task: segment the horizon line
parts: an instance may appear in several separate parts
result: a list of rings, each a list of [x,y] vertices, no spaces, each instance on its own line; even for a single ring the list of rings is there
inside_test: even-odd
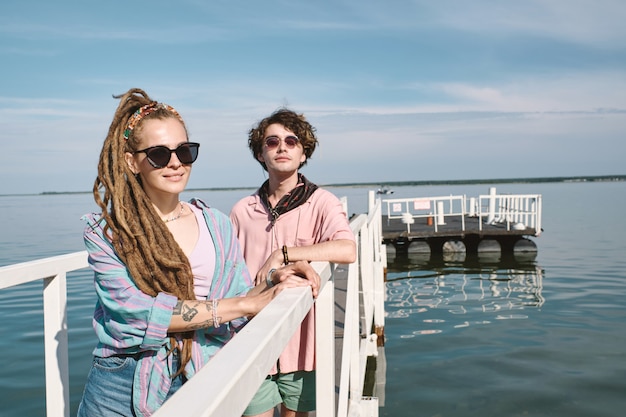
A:
[[[479,179],[437,180],[416,180],[373,182],[330,183],[326,184],[320,184],[321,187],[336,187],[369,186],[379,187],[386,186],[406,186],[439,185],[478,184],[493,183],[501,184],[506,183],[535,183],[558,182],[591,181],[626,181],[626,174],[620,174],[616,175],[601,175],[591,176],[587,175],[577,176],[533,177],[507,178]],[[15,196],[44,195],[73,194],[90,194],[94,191],[44,191],[37,193],[26,193],[0,194],[0,197]],[[184,191],[217,191],[240,190],[256,189],[259,186],[234,186],[226,187],[189,188]]]

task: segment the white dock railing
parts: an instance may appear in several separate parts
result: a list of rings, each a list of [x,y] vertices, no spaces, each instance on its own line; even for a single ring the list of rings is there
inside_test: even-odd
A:
[[[345,317],[340,358],[336,358],[334,281],[340,270],[336,265],[318,262],[312,264],[321,277],[322,287],[316,302],[317,416],[353,416],[374,417],[378,416],[378,400],[374,397],[363,397],[363,390],[367,357],[377,355],[377,335],[384,334],[384,269],[386,265],[386,253],[382,241],[381,204],[370,191],[370,212],[353,218],[350,224],[357,239],[358,256],[356,262],[347,266]],[[188,417],[219,417],[240,416],[259,386],[314,302],[308,288],[294,288],[282,292],[206,365],[158,410],[155,416],[184,415]],[[48,417],[70,416],[69,389],[66,288],[66,273],[88,267],[86,251],[83,251],[34,261],[0,267],[0,290],[40,279],[44,282],[44,331],[46,382],[46,413]],[[335,374],[336,359],[342,360],[338,381]]]
[[[415,219],[427,219],[429,226],[431,222],[436,233],[439,225],[444,225],[446,217],[458,217],[461,221],[461,230],[466,231],[465,217],[479,217],[479,230],[483,230],[483,221],[488,224],[504,223],[509,231],[513,225],[518,223],[535,230],[535,235],[539,236],[542,229],[542,196],[538,194],[496,194],[495,188],[490,188],[490,193],[486,195],[481,195],[477,198],[472,197],[468,199],[465,195],[455,195],[436,197],[426,197],[391,199],[385,199],[387,217],[388,221],[394,219],[401,219],[403,223],[407,225],[407,232],[411,232],[411,224],[415,223]]]
[[[456,216],[460,218],[462,223],[462,229],[465,230],[466,200],[465,195],[455,196],[451,195],[447,196],[397,199],[386,199],[382,201],[387,204],[387,211],[388,219],[401,219],[407,226],[407,232],[410,232],[410,225],[414,223],[414,219],[418,218],[429,219],[427,224],[433,224],[436,233],[438,230],[438,226],[445,224],[445,217]]]
[[[69,393],[69,362],[68,357],[67,306],[66,273],[88,267],[86,251],[82,251],[8,266],[0,267],[0,290],[22,284],[39,280],[43,281],[44,342],[45,366],[46,408],[48,417],[70,416]]]
[[[477,211],[476,215],[480,218],[479,225],[481,231],[484,217],[487,224],[502,223],[506,225],[507,230],[510,230],[512,225],[521,224],[527,227],[535,230],[535,236],[540,236],[542,229],[542,196],[538,194],[496,194],[494,188],[489,195],[480,195],[478,200]]]

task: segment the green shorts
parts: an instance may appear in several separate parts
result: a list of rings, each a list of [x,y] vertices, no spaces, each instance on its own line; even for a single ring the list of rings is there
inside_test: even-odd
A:
[[[314,411],[316,403],[316,388],[315,371],[298,371],[293,373],[270,375],[262,383],[259,389],[244,412],[243,416],[261,414],[269,410],[282,403],[289,409],[294,411],[305,412]]]

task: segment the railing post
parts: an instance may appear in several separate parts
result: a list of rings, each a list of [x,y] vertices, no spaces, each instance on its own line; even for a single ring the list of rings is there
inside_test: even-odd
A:
[[[337,417],[346,417],[348,413],[350,401],[354,394],[353,389],[354,384],[353,379],[357,374],[357,369],[352,368],[355,366],[354,360],[355,358],[354,352],[358,349],[358,343],[360,338],[359,331],[359,290],[358,285],[359,275],[359,271],[361,267],[361,259],[360,250],[361,242],[357,234],[357,259],[355,263],[349,265],[346,286],[346,294],[344,319],[343,340],[341,352],[341,363],[339,383],[339,390],[337,410]]]
[[[44,279],[43,301],[44,307],[44,338],[45,360],[46,402],[47,416],[52,417],[64,416],[69,417],[70,413],[69,400],[69,376],[68,343],[66,309],[66,273],[62,272],[55,276]]]
[[[368,211],[371,211],[374,206],[375,202],[375,198],[374,191],[370,190],[368,193]]]
[[[379,347],[384,341],[384,306],[386,254],[386,249],[382,237],[382,215],[380,203],[371,214],[372,224],[370,230],[371,241],[369,243],[372,247],[373,251],[372,256],[374,269],[373,274],[374,310],[374,318],[375,331],[379,339]]]
[[[487,223],[490,224],[494,221],[495,217],[496,201],[496,188],[494,187],[490,187],[489,190],[489,207],[488,212]]]
[[[361,263],[361,285],[363,305],[363,316],[361,319],[361,336],[365,337],[369,335],[372,329],[367,326],[373,322],[374,301],[373,282],[374,278],[372,264],[374,253],[372,246],[372,225],[366,223],[361,229],[361,234],[360,238],[361,242],[360,246],[362,262]]]
[[[316,347],[316,415],[333,417],[336,415],[335,394],[335,345],[334,328],[335,324],[334,309],[334,276],[336,269],[336,265],[331,264],[331,276],[321,292],[319,293],[315,303]]]
[[[536,220],[536,224],[535,228],[536,232],[536,236],[538,236],[541,234],[542,230],[541,231],[542,225],[542,199],[541,195],[537,195],[539,196],[536,196],[536,201],[537,201],[535,214]]]

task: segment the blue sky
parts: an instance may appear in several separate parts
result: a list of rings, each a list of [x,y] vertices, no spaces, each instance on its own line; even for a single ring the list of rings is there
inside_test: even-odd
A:
[[[296,1],[179,0],[175,1],[56,1],[8,0],[0,2],[0,194],[91,190],[99,152],[118,101],[111,97],[134,87],[144,88],[153,98],[175,106],[187,122],[191,140],[202,143],[188,188],[257,186],[265,177],[247,149],[247,132],[254,123],[283,105],[305,114],[318,131],[320,146],[302,172],[316,183],[374,182],[626,174],[626,3],[622,0],[534,0]]]

